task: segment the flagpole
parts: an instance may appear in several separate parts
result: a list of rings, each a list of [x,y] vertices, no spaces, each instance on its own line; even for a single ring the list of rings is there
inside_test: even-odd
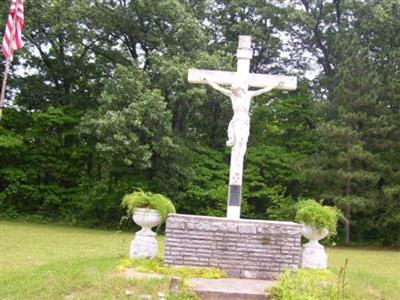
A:
[[[11,56],[7,57],[6,60],[4,73],[1,92],[0,99],[0,124],[2,119],[2,114],[4,103],[5,93],[8,76],[9,70],[13,55],[13,50],[14,52],[13,45],[15,32],[16,28],[17,12],[18,7],[16,2],[15,4],[13,20],[13,26],[11,36],[10,47],[11,45],[10,50]]]
[[[4,101],[6,87],[8,76],[11,59],[9,58],[6,59],[6,60],[4,73],[2,85],[0,100],[0,123],[2,118],[2,113]]]

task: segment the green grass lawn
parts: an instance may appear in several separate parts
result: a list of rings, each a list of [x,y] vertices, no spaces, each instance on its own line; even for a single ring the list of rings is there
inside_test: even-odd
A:
[[[132,238],[132,234],[118,232],[84,229],[51,225],[44,225],[21,223],[1,222],[1,261],[2,271],[16,270],[30,268],[58,262],[67,261],[78,258],[121,257],[127,254],[129,244]]]
[[[133,234],[122,232],[106,231],[47,225],[8,222],[0,221],[0,299],[126,299],[141,299],[134,296],[125,297],[125,290],[129,290],[136,295],[151,295],[156,298],[158,292],[167,292],[169,280],[127,280],[116,275],[120,260],[128,255],[129,247]],[[163,246],[162,237],[158,243]]]
[[[0,292],[0,299],[126,299],[141,299],[135,296],[125,297],[125,291],[130,290],[136,295],[148,294],[156,298],[157,292],[167,293],[168,287],[168,280],[144,280],[140,281],[128,280],[117,276],[117,267],[122,257],[127,257],[130,243],[133,235],[129,233],[34,224],[9,222],[0,221],[0,253],[1,257]],[[349,261],[347,275],[347,282],[362,292],[363,296],[358,299],[400,299],[400,252],[338,248],[332,248],[328,251],[331,270],[337,273],[347,257]],[[158,243],[162,246],[163,242],[161,238]]]
[[[328,251],[329,267],[334,273],[338,274],[340,269],[344,264],[347,257],[348,263],[346,275],[348,283],[351,283],[353,289],[357,289],[363,294],[363,298],[372,300],[383,299],[400,299],[400,251],[379,250],[342,248],[330,248]]]

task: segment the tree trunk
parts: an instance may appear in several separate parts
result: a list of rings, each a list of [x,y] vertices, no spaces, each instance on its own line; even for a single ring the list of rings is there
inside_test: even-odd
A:
[[[348,244],[350,243],[351,239],[350,232],[351,214],[351,208],[350,204],[346,204],[345,211],[345,219],[346,217],[345,225],[345,243]]]
[[[351,240],[350,232],[351,220],[351,205],[348,203],[346,203],[345,208],[345,216],[346,220],[345,223],[345,244],[349,244]],[[346,197],[350,196],[352,192],[351,185],[351,179],[349,176],[346,181]],[[351,160],[352,159],[348,159],[347,162],[347,171],[350,172],[352,167]]]

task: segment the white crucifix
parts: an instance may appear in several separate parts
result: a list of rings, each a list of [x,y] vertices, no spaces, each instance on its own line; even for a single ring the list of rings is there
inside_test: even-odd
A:
[[[227,146],[232,147],[231,154],[229,180],[228,205],[227,214],[227,219],[240,219],[240,214],[241,191],[243,172],[243,162],[247,147],[250,125],[250,118],[249,114],[250,104],[252,98],[267,92],[273,89],[290,90],[295,90],[297,87],[297,78],[292,76],[272,75],[257,74],[249,73],[250,61],[252,57],[251,40],[251,36],[239,36],[239,44],[237,52],[237,72],[232,72],[208,70],[189,69],[188,76],[188,82],[198,84],[208,84],[216,90],[227,96],[231,99],[234,115],[228,126],[228,135]],[[221,86],[226,84],[232,88],[228,89]],[[249,87],[261,89],[255,90],[249,90]]]

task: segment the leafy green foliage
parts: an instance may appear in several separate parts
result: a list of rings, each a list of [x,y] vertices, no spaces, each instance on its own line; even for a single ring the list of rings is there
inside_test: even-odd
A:
[[[341,212],[335,207],[323,206],[314,200],[308,199],[310,200],[302,200],[297,203],[297,210],[295,220],[302,223],[315,227],[318,229],[328,228],[330,236],[336,236],[336,229],[338,221],[342,216]]]
[[[202,278],[213,279],[224,278],[228,275],[223,271],[217,268],[193,267],[188,267],[184,266],[180,267],[173,267],[165,266],[161,258],[157,258],[155,259],[126,259],[122,260],[119,266],[119,269],[124,270],[122,269],[133,268],[140,272],[157,273],[166,275],[171,276],[178,276],[184,278]]]
[[[277,283],[270,291],[273,300],[301,300],[306,299],[315,300],[319,299],[334,300],[344,299],[338,293],[336,285],[337,280],[335,275],[331,272],[327,270],[306,270],[301,269],[294,273],[287,271],[278,279]],[[345,299],[352,299],[346,297]]]
[[[111,163],[115,162],[125,164],[129,166],[134,164],[136,168],[143,169],[150,167],[152,162],[152,157],[168,151],[172,147],[171,132],[171,115],[159,91],[149,89],[146,75],[139,68],[129,68],[118,66],[115,77],[107,82],[103,93],[100,99],[100,105],[96,111],[91,111],[86,115],[81,124],[81,134],[96,139],[96,149],[103,158]]]
[[[140,190],[124,196],[121,203],[122,207],[126,208],[128,215],[132,215],[135,208],[148,208],[157,210],[160,214],[164,222],[169,213],[175,213],[176,211],[174,206],[170,200],[166,197],[160,194],[154,194],[150,192],[145,192]]]
[[[183,179],[185,184],[181,187],[185,189],[175,197],[178,212],[201,215],[222,216],[226,215],[227,180],[229,169],[227,160],[229,156],[225,153],[204,146],[196,145],[188,149],[192,155],[188,163],[190,163],[191,171],[186,178]]]
[[[385,108],[379,100],[380,80],[375,68],[368,58],[368,51],[360,45],[356,37],[351,37],[350,44],[342,47],[343,60],[338,64],[336,75],[331,78],[335,85],[330,94],[330,99],[321,107],[326,114],[326,120],[317,126],[317,132],[320,139],[320,151],[310,158],[304,175],[315,185],[322,186],[321,190],[314,189],[314,197],[332,199],[336,206],[343,211],[348,221],[345,225],[345,234],[346,242],[350,242],[351,236],[352,214],[372,208],[376,200],[381,198],[382,193],[380,184],[388,167],[384,161],[379,160],[376,151],[372,149],[376,139],[380,140],[385,129],[384,119],[381,115],[385,115]]]
[[[284,196],[284,193],[280,193],[282,194],[278,194],[271,196],[271,203],[267,209],[267,217],[273,220],[290,221],[292,221],[295,219],[296,209],[296,202],[292,197],[288,196]]]

